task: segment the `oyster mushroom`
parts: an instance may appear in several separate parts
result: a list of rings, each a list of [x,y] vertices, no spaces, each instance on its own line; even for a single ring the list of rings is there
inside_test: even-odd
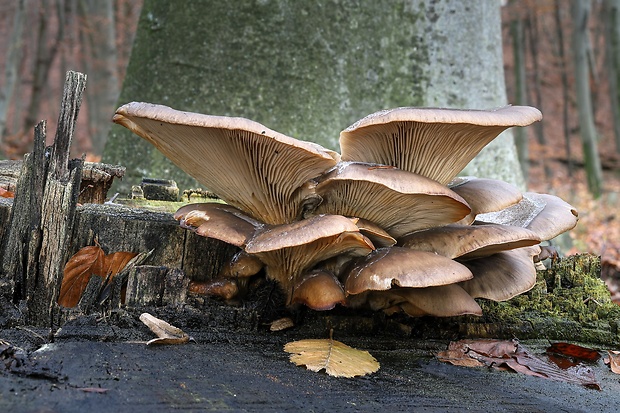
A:
[[[450,284],[473,278],[471,271],[463,265],[446,257],[425,251],[418,251],[400,247],[380,248],[362,258],[357,259],[349,270],[344,283],[346,295],[353,295],[360,294],[368,291],[389,290],[393,287],[407,287],[418,288]]]
[[[318,311],[324,311],[332,309],[338,304],[346,304],[346,299],[343,288],[338,279],[330,272],[323,270],[314,270],[304,275],[294,288],[291,302],[294,304],[299,303]]]
[[[244,246],[249,238],[253,235],[256,230],[263,227],[263,224],[249,217],[238,209],[230,205],[215,203],[199,203],[195,204],[188,204],[178,209],[174,216],[175,219],[179,220],[182,227],[192,229],[199,235],[206,237],[214,238],[239,247]]]
[[[526,228],[536,233],[543,241],[550,240],[563,233],[575,227],[578,221],[578,213],[576,209],[558,197],[547,194],[541,194],[530,192],[525,192],[520,202],[503,210],[492,213],[482,214],[476,217],[476,220],[482,222],[519,226]]]
[[[470,208],[462,198],[445,186],[423,176],[395,168],[372,164],[349,162],[341,162],[333,169],[317,179],[316,192],[324,200],[314,212],[318,214],[327,213],[358,217],[375,223],[395,238],[411,232],[436,226],[444,225],[458,221],[470,213]]]
[[[259,258],[265,265],[267,277],[278,282],[287,295],[287,304],[291,304],[294,288],[301,280],[304,273],[319,262],[344,253],[356,256],[364,256],[371,252],[374,248],[371,242],[359,232],[354,220],[338,215],[320,215],[292,223],[270,227],[256,233],[253,238],[248,241],[245,248],[246,252]]]
[[[463,262],[463,264],[471,270],[474,277],[458,284],[474,298],[484,298],[495,301],[504,301],[530,290],[536,283],[536,269],[532,258],[540,253],[540,247],[534,246],[502,252],[486,257]]]
[[[468,226],[454,224],[416,232],[408,235],[399,240],[399,245],[416,250],[432,252],[452,259],[457,258],[464,260],[488,256],[502,251],[539,244],[541,240],[537,234],[525,228],[505,225],[495,224],[474,225]]]
[[[407,300],[398,306],[408,315],[414,317],[426,316],[445,317],[450,317],[468,314],[475,315],[482,315],[482,310],[479,305],[462,287],[457,284],[450,284],[448,285],[415,289],[413,288],[399,289],[394,292]]]
[[[543,118],[541,112],[537,109],[525,106],[508,106],[493,110],[469,110],[407,107],[381,111],[368,115],[340,133],[341,161],[354,161],[390,165],[431,178],[444,185],[448,184],[481,150],[504,130],[513,126],[526,126]]]
[[[225,201],[264,223],[275,224],[289,223],[297,219],[303,211],[305,203],[317,203],[308,181],[334,166],[338,160],[338,154],[313,143],[298,140],[279,133],[251,120],[236,117],[214,116],[178,111],[165,106],[137,102],[133,102],[119,107],[113,118],[114,122],[124,126],[151,143],[175,164]]]

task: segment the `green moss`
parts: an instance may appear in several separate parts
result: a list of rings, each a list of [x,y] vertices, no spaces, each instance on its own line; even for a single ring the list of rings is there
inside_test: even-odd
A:
[[[567,257],[554,264],[551,268],[538,273],[536,286],[527,293],[516,297],[508,301],[497,303],[485,300],[479,301],[485,315],[479,319],[471,317],[464,324],[461,330],[466,335],[483,337],[514,336],[522,339],[529,338],[578,341],[596,343],[619,344],[620,340],[618,328],[620,321],[620,307],[612,302],[609,291],[600,277],[600,258],[589,254]]]

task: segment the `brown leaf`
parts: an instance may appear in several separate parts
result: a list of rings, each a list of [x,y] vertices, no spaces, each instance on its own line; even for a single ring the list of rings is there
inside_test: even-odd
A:
[[[577,345],[561,342],[557,342],[559,343],[554,343],[546,349],[547,353],[551,353],[558,354],[568,357],[580,360],[591,362],[595,362],[600,359],[601,355],[598,351]]]
[[[620,374],[620,351],[608,351],[609,359],[609,364],[612,372],[617,373],[615,374]]]
[[[3,188],[0,188],[0,197],[7,198],[14,198],[14,193]]]
[[[180,329],[172,325],[147,313],[140,314],[140,320],[154,333],[159,337],[148,341],[146,345],[161,344],[183,344],[189,342],[190,336],[188,335]]]
[[[75,307],[78,303],[81,296],[89,281],[91,275],[103,276],[104,252],[99,246],[88,246],[82,248],[71,257],[65,266],[61,288],[58,300],[58,304],[65,307]]]
[[[345,377],[349,378],[368,374],[376,372],[380,366],[376,359],[369,352],[355,349],[332,339],[309,339],[286,343],[284,350],[289,353],[294,353],[290,356],[290,360],[297,365],[305,365],[310,370],[317,372],[324,369],[328,375],[336,377]]]
[[[106,255],[104,259],[103,270],[102,275],[112,278],[121,271],[123,270],[129,261],[138,255],[138,253],[121,251],[122,252],[117,252]]]

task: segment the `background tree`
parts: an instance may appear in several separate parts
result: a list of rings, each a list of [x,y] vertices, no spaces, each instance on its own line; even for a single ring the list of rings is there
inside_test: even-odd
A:
[[[195,1],[178,8],[168,1],[147,0],[142,11],[133,51],[119,103],[136,100],[164,104],[179,109],[204,113],[247,117],[288,135],[337,149],[338,133],[359,118],[381,109],[400,106],[428,106],[490,108],[505,105],[506,99],[502,63],[500,12],[499,2],[463,2],[456,0],[428,0],[380,2],[300,2],[292,0],[273,2],[238,1],[234,2]],[[147,170],[151,176],[176,179],[182,187],[197,185],[182,172],[176,169],[151,146],[123,128],[115,127],[104,152],[104,161],[128,166],[125,185],[138,183]],[[476,161],[468,170],[472,174],[497,177],[523,185],[512,138],[507,135],[485,150],[486,156],[503,162]]]

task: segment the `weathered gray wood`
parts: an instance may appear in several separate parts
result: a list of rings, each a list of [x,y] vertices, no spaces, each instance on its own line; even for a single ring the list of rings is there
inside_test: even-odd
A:
[[[104,203],[107,197],[107,193],[115,178],[123,178],[125,171],[125,167],[118,165],[113,165],[89,162],[84,162],[78,202],[82,204],[87,203]],[[0,163],[0,188],[11,191],[15,191],[21,173],[23,161],[19,160],[2,160]]]

